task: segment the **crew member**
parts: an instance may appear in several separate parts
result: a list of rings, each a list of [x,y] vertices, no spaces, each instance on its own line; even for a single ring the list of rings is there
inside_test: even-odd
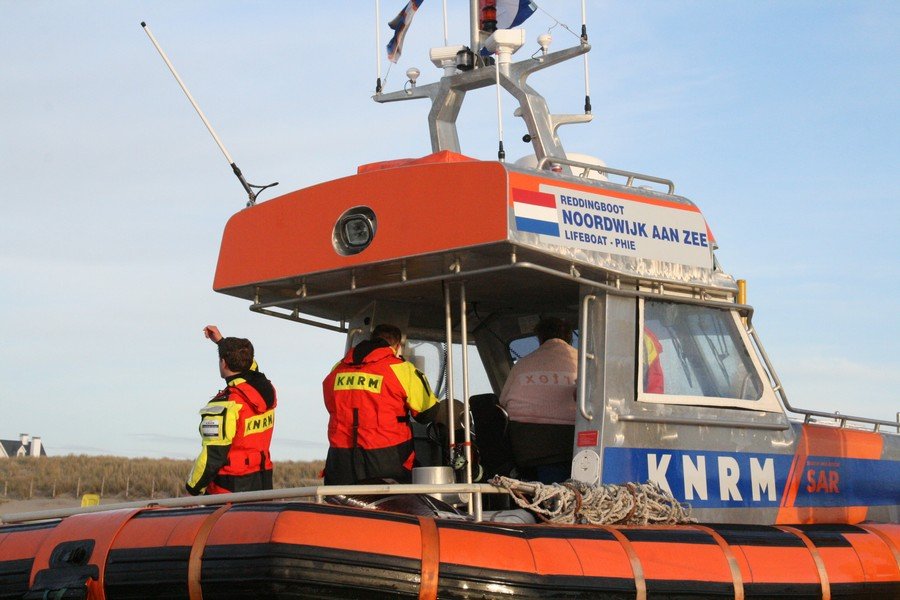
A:
[[[380,324],[375,327],[369,340],[362,341],[349,351],[323,381],[324,403],[329,414],[328,435],[330,445],[326,460],[324,481],[326,485],[345,485],[392,479],[402,483],[409,481],[415,457],[409,416],[424,424],[435,419],[440,405],[424,375],[411,364],[399,357],[402,335],[400,329],[392,325]]]
[[[577,351],[571,346],[572,330],[569,324],[555,317],[545,317],[537,324],[534,331],[540,344],[536,350],[518,360],[510,371],[501,393],[499,401],[509,415],[509,435],[519,478],[547,483],[561,482],[570,479],[576,412]]]
[[[273,467],[270,455],[270,445],[274,424],[274,411],[277,402],[275,389],[270,381],[258,370],[251,341],[241,338],[223,337],[216,326],[211,325],[204,328],[204,335],[218,346],[220,375],[226,380],[226,386],[200,412],[201,420],[199,429],[203,446],[186,483],[186,490],[193,495],[253,491],[273,488]]]

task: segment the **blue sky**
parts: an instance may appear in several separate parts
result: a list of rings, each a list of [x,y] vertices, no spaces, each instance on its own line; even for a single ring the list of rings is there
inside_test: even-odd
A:
[[[200,333],[207,322],[254,341],[261,366],[279,388],[280,410],[273,451],[276,458],[324,458],[326,418],[319,383],[344,348],[341,336],[250,313],[245,303],[210,290],[221,233],[227,218],[246,201],[227,164],[138,25],[146,19],[251,183],[281,182],[277,194],[355,172],[357,164],[429,153],[424,102],[379,106],[370,100],[375,78],[373,2],[346,3],[359,10],[337,10],[334,3],[234,2],[55,2],[2,0],[0,27],[0,191],[4,213],[0,223],[0,438],[14,438],[20,431],[42,436],[49,452],[191,457],[196,452],[196,411],[219,387],[214,348]],[[566,149],[597,155],[612,166],[674,179],[677,191],[699,204],[720,244],[719,259],[727,271],[748,281],[757,326],[794,405],[893,419],[900,406],[900,329],[898,325],[900,193],[896,181],[900,156],[900,4],[888,2],[588,2],[594,123],[561,130]],[[408,66],[420,67],[424,84],[439,75],[427,60],[427,47],[441,45],[440,2],[430,0],[418,11],[400,62],[388,75],[388,90],[398,89]],[[494,92],[473,93],[461,116],[463,152],[489,160],[496,156]],[[555,112],[579,112],[584,101],[580,61],[532,78]],[[547,0],[538,4],[577,31],[580,24],[580,2]],[[508,157],[517,158],[527,151],[507,100],[504,119]],[[451,44],[468,41],[465,19],[458,9],[451,14]],[[553,24],[541,12],[525,24],[530,41]],[[404,3],[382,1],[382,44],[387,43],[386,23]],[[575,41],[560,27],[553,28],[554,49]]]

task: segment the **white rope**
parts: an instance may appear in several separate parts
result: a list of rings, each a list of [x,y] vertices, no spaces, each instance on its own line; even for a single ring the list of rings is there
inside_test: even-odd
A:
[[[644,484],[630,483],[622,485],[603,484],[594,486],[573,480],[560,484],[544,484],[537,482],[524,482],[498,475],[492,480],[491,484],[509,490],[517,505],[534,513],[544,521],[563,524],[624,525],[675,524],[697,522],[690,515],[690,505],[683,505],[656,483],[649,482]]]
[[[548,29],[548,32],[554,28],[558,25],[570,33],[577,38],[581,38],[580,34],[576,32],[570,27],[566,24],[562,22],[548,12],[541,6],[536,7],[555,23]]]

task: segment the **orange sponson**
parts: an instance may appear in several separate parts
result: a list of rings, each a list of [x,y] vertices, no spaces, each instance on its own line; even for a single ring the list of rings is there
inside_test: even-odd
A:
[[[98,567],[99,579],[88,584],[90,600],[133,596],[153,584],[161,593],[224,598],[280,598],[279,589],[341,589],[343,595],[365,595],[364,590],[389,589],[432,597],[489,595],[500,588],[521,597],[539,598],[564,590],[581,593],[703,597],[787,595],[818,596],[869,593],[868,597],[896,597],[900,590],[900,525],[805,525],[774,527],[747,525],[693,525],[625,527],[575,525],[478,523],[308,503],[261,503],[174,509],[105,512],[70,517],[57,524],[0,528],[0,581],[18,576],[13,598],[56,588],[34,587],[36,574],[52,566],[54,551],[59,572],[59,544],[91,541],[90,563]],[[34,557],[30,580],[20,578],[22,560]]]

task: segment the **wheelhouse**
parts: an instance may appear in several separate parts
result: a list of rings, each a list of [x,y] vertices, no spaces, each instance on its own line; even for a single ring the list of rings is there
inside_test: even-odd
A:
[[[719,267],[713,255],[714,239],[697,207],[664,184],[662,191],[636,186],[642,176],[630,173],[630,185],[475,161],[445,151],[416,161],[365,166],[355,175],[289,194],[237,213],[225,229],[215,283],[216,290],[252,301],[251,310],[343,333],[349,346],[366,336],[376,323],[391,322],[407,333],[405,356],[424,370],[441,397],[462,400],[461,408],[447,402],[448,418],[463,418],[462,442],[471,435],[469,398],[486,394],[498,395],[514,362],[538,346],[531,332],[540,316],[556,315],[575,325],[578,351],[578,414],[573,445],[572,477],[589,483],[655,480],[681,500],[691,501],[699,517],[747,522],[775,522],[801,431],[789,422],[783,406],[787,399],[752,327],[752,308],[742,301],[739,284]],[[249,243],[267,260],[251,263],[235,259]],[[469,455],[465,480],[479,479]]]
[[[530,334],[541,315],[561,316],[575,325],[578,347],[577,408],[571,477],[587,483],[620,483],[651,480],[693,506],[699,519],[751,523],[815,521],[857,522],[866,518],[896,520],[898,436],[882,436],[877,430],[894,422],[839,416],[832,432],[810,424],[815,418],[835,420],[836,415],[803,410],[804,424],[788,421],[786,410],[793,410],[756,334],[741,284],[719,266],[714,253],[716,242],[698,206],[676,193],[672,181],[574,159],[563,150],[557,132],[561,125],[591,121],[591,115],[551,114],[543,98],[525,82],[531,73],[589,52],[588,43],[511,64],[509,57],[522,43],[504,33],[496,42],[510,51],[498,53],[497,69],[458,70],[435,57],[456,57],[459,47],[436,48],[431,56],[447,71],[440,81],[374,96],[377,102],[430,99],[429,126],[433,155],[361,166],[355,175],[313,186],[248,208],[233,216],[225,228],[214,284],[215,290],[252,301],[250,310],[346,334],[348,347],[381,322],[391,322],[407,333],[406,355],[424,370],[443,397],[462,400],[462,407],[446,402],[449,424],[461,410],[464,442],[471,441],[470,396],[498,395],[515,360],[537,346]],[[474,160],[461,154],[455,120],[467,92],[497,84],[515,97],[535,152],[532,167]],[[817,464],[850,464],[842,473],[850,488],[867,489],[880,479],[893,480],[892,498],[828,497],[799,484],[804,477],[818,477]],[[465,482],[473,482],[471,445],[466,442]],[[852,422],[873,432],[854,432],[843,426]],[[244,260],[247,246],[264,260]],[[859,468],[844,459],[874,461]]]

